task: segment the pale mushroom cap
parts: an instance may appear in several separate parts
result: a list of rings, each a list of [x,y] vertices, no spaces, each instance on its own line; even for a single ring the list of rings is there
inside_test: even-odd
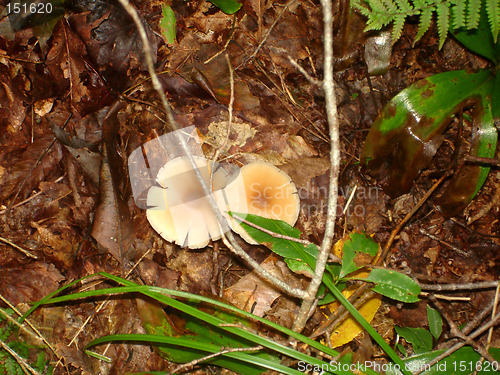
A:
[[[224,189],[224,193],[226,200],[225,206],[218,206],[224,211],[228,211],[258,215],[270,219],[282,220],[293,226],[297,221],[300,209],[300,200],[295,185],[287,174],[271,164],[262,162],[253,162],[241,168],[239,176]],[[255,242],[247,235],[245,230],[233,220],[229,219],[229,222],[233,230],[239,234],[248,242],[255,244]]]
[[[180,157],[170,161],[159,171],[156,180],[162,187],[152,187],[148,193],[147,204],[149,208],[147,212],[147,218],[151,225],[165,240],[194,249],[205,247],[211,239],[216,240],[222,236],[219,224],[187,157]],[[210,184],[210,169],[205,158],[199,157],[193,157],[206,183]],[[222,184],[225,177],[223,172],[215,172],[213,179],[214,183]]]

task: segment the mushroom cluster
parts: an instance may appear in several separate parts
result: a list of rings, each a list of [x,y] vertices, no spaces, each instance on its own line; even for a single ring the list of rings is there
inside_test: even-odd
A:
[[[187,157],[178,157],[165,164],[156,177],[157,186],[153,186],[148,193],[147,202],[148,206],[147,217],[153,228],[166,240],[192,249],[205,247],[211,241],[222,237],[222,229]],[[212,190],[212,194],[219,208],[228,222],[230,227],[249,243],[256,243],[246,232],[237,221],[228,215],[227,211],[257,215],[271,219],[280,219],[293,226],[298,218],[300,203],[296,188],[288,175],[270,163],[254,162],[246,165],[231,175],[222,168],[215,168],[202,157],[195,157],[195,162],[204,180]]]

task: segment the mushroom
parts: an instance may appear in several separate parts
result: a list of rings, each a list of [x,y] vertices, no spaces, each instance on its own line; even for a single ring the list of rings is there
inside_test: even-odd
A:
[[[193,249],[204,248],[211,240],[218,240],[222,235],[220,226],[192,166],[187,157],[179,157],[170,161],[159,170],[156,181],[159,185],[149,188],[147,199],[147,218],[152,227],[166,240]],[[228,176],[222,168],[216,170],[211,178],[211,169],[205,158],[195,156],[194,160],[203,178],[208,186],[211,181],[213,190],[220,190],[228,181]]]
[[[230,211],[238,213],[253,214],[272,219],[282,220],[293,226],[296,222],[300,211],[300,202],[296,187],[287,174],[271,164],[263,162],[253,162],[242,167],[238,176],[223,189],[223,195],[225,199],[225,205],[219,205],[222,211]],[[235,219],[229,218],[227,214],[226,217],[232,229],[248,242],[255,245],[256,243]]]

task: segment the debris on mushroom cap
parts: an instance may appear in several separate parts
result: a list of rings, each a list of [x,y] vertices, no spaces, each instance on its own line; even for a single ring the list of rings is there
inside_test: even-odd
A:
[[[296,222],[300,211],[300,200],[295,186],[291,179],[287,174],[271,164],[262,162],[253,162],[241,168],[239,176],[226,187],[223,189],[226,202],[225,207],[220,207],[222,211],[230,211],[240,213],[255,214],[266,218],[273,219],[282,220],[293,226]],[[234,219],[228,218],[228,221],[232,229],[239,234],[249,243],[257,244]]]
[[[168,162],[158,173],[156,181],[160,186],[154,186],[149,190],[147,200],[147,217],[150,224],[165,240],[194,249],[201,248],[207,245],[211,239],[215,240],[221,238],[221,229],[216,217],[187,157],[178,157]],[[217,169],[212,177],[212,182],[210,176],[210,167],[205,158],[201,157],[193,157],[203,178],[209,186],[211,181],[214,187],[219,189],[227,183],[228,178],[223,169]]]

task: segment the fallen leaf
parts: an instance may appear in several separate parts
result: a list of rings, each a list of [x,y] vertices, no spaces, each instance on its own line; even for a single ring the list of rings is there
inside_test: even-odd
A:
[[[63,93],[69,91],[72,106],[77,110],[82,118],[89,113],[94,112],[110,104],[112,100],[112,97],[99,73],[94,69],[88,60],[85,45],[78,35],[72,30],[67,20],[64,17],[56,26],[49,42],[50,48],[47,55],[46,64],[54,82],[59,91]]]
[[[261,317],[270,310],[272,305],[276,299],[280,297],[282,293],[277,289],[252,271],[252,272],[244,276],[240,280],[224,291],[224,298],[241,309]],[[284,262],[278,259],[276,255],[272,254],[261,263],[261,266],[273,275],[287,282],[293,279],[296,284],[296,280]]]

